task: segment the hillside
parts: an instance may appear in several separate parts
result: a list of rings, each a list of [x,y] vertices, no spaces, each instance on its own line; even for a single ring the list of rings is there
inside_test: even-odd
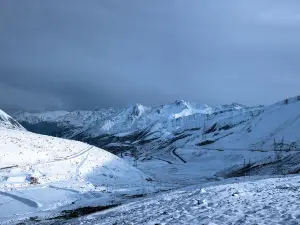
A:
[[[161,186],[157,185],[154,181],[150,182],[151,178],[116,156],[104,150],[80,142],[35,134],[21,129],[9,129],[5,127],[0,127],[0,202],[6,204],[0,204],[0,219],[1,223],[13,219],[20,219],[29,215],[49,211],[53,212],[60,211],[65,207],[76,207],[97,202],[97,204],[118,204],[134,195],[149,193],[160,190]],[[10,122],[10,117],[6,117]]]
[[[57,112],[25,113],[16,115],[17,120],[29,130],[33,132],[83,141],[112,151],[134,149],[141,144],[154,140],[167,141],[174,138],[179,133],[183,133],[192,129],[195,133],[202,133],[205,128],[202,126],[209,120],[213,119],[217,121],[232,117],[237,116],[237,120],[242,120],[250,113],[260,111],[261,107],[248,107],[235,103],[231,105],[225,105],[214,108],[204,105],[199,105],[182,101],[177,101],[174,103],[157,107],[148,107],[138,104],[122,109],[100,109],[93,111]],[[114,144],[113,148],[109,147]],[[245,121],[237,121],[237,123]]]
[[[213,183],[205,185],[199,185],[169,192],[123,205],[107,211],[97,213],[78,219],[72,219],[68,221],[57,221],[57,223],[74,225],[80,222],[86,224],[137,224],[141,225],[154,224],[206,224],[210,225],[217,224],[267,224],[271,225],[276,224],[299,224],[299,208],[298,197],[300,177],[277,178],[267,178],[259,180],[254,180],[246,181],[242,179]],[[50,224],[46,220],[44,224]]]
[[[17,121],[3,111],[1,109],[0,111],[0,128],[5,128],[21,130],[25,130]]]
[[[87,142],[94,145],[85,144],[80,142],[35,134],[22,130],[0,128],[2,156],[0,175],[2,180],[0,184],[2,201],[13,199],[9,208],[15,209],[20,204],[26,205],[20,215],[30,212],[41,217],[45,216],[41,211],[51,209],[47,215],[61,215],[62,209],[73,210],[83,206],[108,205],[115,207],[117,203],[122,203],[131,196],[140,196],[162,190],[212,182],[223,182],[223,178],[250,177],[280,174],[297,174],[300,170],[300,137],[299,133],[300,121],[300,97],[295,97],[268,106],[248,107],[235,103],[214,108],[180,101],[154,108],[137,105],[128,108],[91,111],[33,113],[26,113],[18,116],[18,121],[30,130],[40,129],[45,133],[51,131],[53,135]],[[135,203],[128,207],[129,213],[138,217],[125,216],[125,220],[132,221],[142,224],[146,223],[141,216],[130,211],[144,207],[144,201]],[[222,192],[216,187],[211,187],[210,206],[223,204],[219,200],[213,201],[213,197],[219,192],[222,199]],[[88,217],[94,222],[100,220],[110,224],[112,218],[109,213],[104,213],[102,217]],[[252,186],[239,184],[238,193],[248,187],[250,192],[255,187],[269,183],[265,181]],[[8,220],[15,212],[2,208],[5,216],[1,219]],[[182,198],[189,202],[192,189],[183,192]],[[170,198],[176,205],[180,205],[175,191]],[[266,189],[265,195],[276,193],[277,188]],[[95,146],[102,146],[120,157],[119,158]],[[243,218],[232,217],[224,222],[239,221]],[[157,222],[173,221],[159,216]],[[46,192],[52,192],[51,199],[42,196]],[[111,214],[119,220],[118,208]],[[194,205],[186,209],[192,216]],[[183,221],[185,214],[180,215],[176,221]],[[218,211],[232,206],[224,204]],[[234,186],[226,186],[225,189],[231,190]],[[256,218],[252,218],[249,223],[254,222]],[[35,181],[39,183],[32,186]],[[243,201],[250,200],[246,197]],[[284,198],[284,193],[280,192]]]
[[[123,109],[98,110],[89,112],[83,111],[59,113],[55,112],[39,113],[26,113],[17,116],[18,121],[28,129],[34,131],[41,130],[46,133],[49,126],[53,126],[59,130],[51,135],[83,141],[96,146],[101,147],[125,159],[142,170],[163,181],[167,180],[181,185],[197,183],[199,180],[214,179],[219,176],[232,176],[228,172],[248,166],[247,172],[257,174],[295,173],[298,169],[298,161],[290,155],[296,154],[300,147],[299,127],[300,123],[300,97],[295,97],[267,106],[248,107],[237,103],[219,106],[214,108],[206,105],[201,105],[180,101],[170,104],[157,107],[147,107],[139,104]],[[284,169],[264,169],[266,165],[270,166],[282,160],[286,161]],[[275,153],[278,149],[280,154]]]

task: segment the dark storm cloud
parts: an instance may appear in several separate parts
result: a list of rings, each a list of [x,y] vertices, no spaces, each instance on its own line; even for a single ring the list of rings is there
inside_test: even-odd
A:
[[[179,98],[201,103],[214,104],[227,103],[236,101],[248,104],[269,103],[290,96],[297,95],[300,78],[299,74],[300,68],[299,60],[300,52],[300,2],[295,0],[282,1],[258,0],[205,1],[191,0],[187,1],[175,0],[142,0],[64,1],[23,1],[5,0],[0,2],[0,107],[6,107],[32,109],[65,109],[123,106],[137,102],[153,105],[169,102]]]

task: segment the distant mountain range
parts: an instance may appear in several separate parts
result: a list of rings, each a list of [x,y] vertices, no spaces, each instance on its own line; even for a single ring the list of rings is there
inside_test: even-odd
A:
[[[278,142],[284,140],[285,148],[300,148],[300,97],[295,97],[267,106],[248,107],[237,103],[229,105],[223,105],[215,108],[183,101],[178,101],[158,107],[149,107],[138,104],[122,109],[99,109],[92,111],[76,111],[72,112],[60,111],[33,113],[23,113],[15,115],[18,122],[30,131],[38,133],[82,141],[105,149],[117,154],[128,151],[134,152],[140,156],[146,156],[150,153],[165,149],[182,147],[189,148],[197,147],[214,148],[234,148],[260,150],[273,149],[274,140]]]

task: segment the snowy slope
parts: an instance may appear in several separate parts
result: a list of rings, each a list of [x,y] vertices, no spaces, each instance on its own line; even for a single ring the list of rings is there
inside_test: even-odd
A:
[[[155,188],[153,183],[148,182],[149,177],[137,169],[131,166],[123,160],[114,155],[96,147],[85,144],[80,142],[35,134],[28,131],[0,128],[0,222],[7,221],[11,219],[15,219],[17,214],[20,218],[43,211],[54,210],[76,203],[78,207],[88,201],[100,199],[97,201],[107,204],[115,199],[120,201],[125,196],[147,193],[159,189],[160,187]]]
[[[299,131],[300,127],[300,97],[295,97],[275,104],[273,105],[264,107],[262,111],[260,112],[242,126],[240,130],[236,131],[233,135],[225,139],[219,141],[212,145],[225,148],[244,148],[255,149],[270,150],[274,148],[274,143],[281,143],[283,140],[284,149],[291,150],[296,149],[300,149],[300,135]]]
[[[138,167],[162,180],[168,180],[172,182],[181,183],[185,180],[194,183],[204,177],[212,177],[219,172],[232,167],[244,165],[246,161],[263,163],[273,161],[275,156],[274,149],[292,151],[300,149],[299,121],[300,97],[294,97],[269,106],[248,107],[237,103],[221,106],[214,108],[181,101],[157,107],[147,107],[139,104],[118,110],[111,110],[102,117],[94,113],[91,119],[78,129],[69,124],[75,124],[75,122],[69,123],[69,119],[59,119],[58,126],[62,123],[67,132],[55,133],[56,135],[86,142],[105,149],[124,158],[131,163],[137,163],[133,161],[138,158]],[[73,120],[80,124],[81,119],[77,119],[76,113],[71,113],[74,115]],[[38,127],[41,123],[30,123],[31,126]],[[24,116],[20,115],[19,120],[23,124]],[[42,112],[39,117],[46,121],[45,117]],[[97,110],[100,114],[104,110]],[[25,127],[30,130],[30,126]],[[162,172],[156,174],[158,170]]]
[[[78,158],[82,164],[80,170],[82,170],[82,174],[86,174],[93,173],[101,168],[104,165],[110,165],[112,170],[121,171],[125,174],[120,174],[120,179],[128,173],[134,179],[137,173],[140,178],[139,172],[119,158],[101,149],[79,142],[57,138],[47,136],[39,135],[25,131],[19,131],[7,129],[0,129],[0,134],[1,140],[0,144],[1,152],[0,151],[1,156],[0,161],[1,167],[9,167],[18,165],[18,167],[38,166],[51,163],[56,163],[61,164],[59,162],[77,164]],[[55,171],[59,173],[66,173],[65,175],[77,176],[70,171],[67,174],[66,171]],[[82,158],[84,158],[84,162],[80,160]],[[100,168],[96,166],[101,166]],[[118,168],[118,170],[114,168]]]
[[[134,224],[298,224],[300,215],[298,199],[299,183],[300,177],[291,177],[289,178],[277,178],[239,183],[227,184],[201,188],[201,186],[179,190],[165,194],[160,195],[154,198],[144,200],[124,205],[111,211],[93,215],[81,220],[93,224],[109,224],[113,223]],[[73,223],[69,220],[68,224],[76,224],[76,220]]]
[[[0,110],[0,128],[7,128],[12,129],[25,130],[19,123],[10,116],[5,113],[4,111]]]
[[[220,176],[233,176],[230,174],[244,175],[243,167],[248,167],[245,171],[254,175],[259,174],[280,174],[299,173],[300,158],[298,153],[300,152],[300,98],[296,97],[268,106],[261,108],[254,108],[250,110],[221,112],[210,115],[204,120],[203,115],[202,117],[190,118],[178,125],[179,128],[177,132],[170,132],[168,136],[156,139],[138,146],[141,159],[140,168],[149,173],[158,170],[166,173],[160,173],[158,178],[163,179],[167,178],[175,182],[181,183],[185,182],[193,184],[200,180],[205,178],[209,179]],[[194,127],[193,121],[201,121],[206,126]],[[233,173],[234,170],[240,171],[240,173]],[[164,127],[161,134],[164,132]]]
[[[224,225],[235,224],[245,224],[249,225],[256,224],[299,224],[300,213],[299,208],[299,202],[300,176],[293,176],[282,178],[278,177],[276,178],[258,177],[250,179],[235,179],[193,186],[137,200],[105,211],[95,213],[84,217],[66,220],[46,220],[48,217],[40,217],[41,221],[40,224],[66,224],[70,225],[81,224],[93,224],[97,225],[120,224],[145,225],[162,224],[200,224],[209,225],[220,224]]]

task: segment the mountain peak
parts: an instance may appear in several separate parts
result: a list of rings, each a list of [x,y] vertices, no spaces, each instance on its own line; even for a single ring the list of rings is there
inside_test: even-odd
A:
[[[188,103],[183,100],[177,100],[176,99],[175,104],[179,106],[184,105],[188,105],[186,104]]]
[[[0,109],[0,127],[2,127],[12,129],[25,130],[19,123],[10,116]]]
[[[136,116],[139,116],[145,112],[145,111],[149,108],[139,103],[138,103],[134,105],[132,109],[132,114]]]

